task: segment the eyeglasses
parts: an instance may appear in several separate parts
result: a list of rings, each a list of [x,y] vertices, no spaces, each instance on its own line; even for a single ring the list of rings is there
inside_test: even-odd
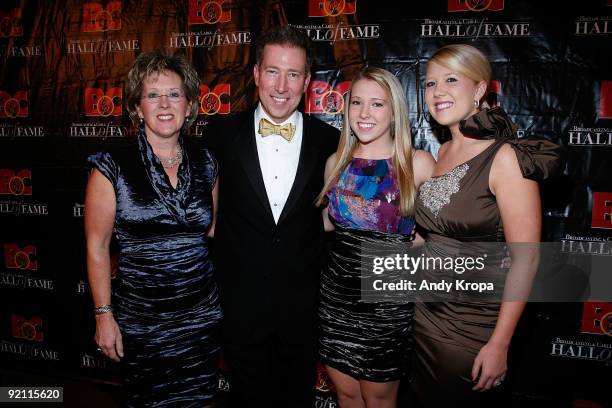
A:
[[[166,96],[171,103],[177,103],[181,101],[185,96],[178,91],[171,91],[166,94],[162,94],[155,92],[151,92],[141,97],[149,103],[154,104],[160,101],[162,96]]]

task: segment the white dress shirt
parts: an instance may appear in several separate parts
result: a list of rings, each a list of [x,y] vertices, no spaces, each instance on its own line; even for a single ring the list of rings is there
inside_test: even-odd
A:
[[[290,192],[297,172],[303,132],[303,121],[301,113],[296,111],[284,123],[277,123],[270,118],[259,104],[255,112],[254,121],[257,149],[260,166],[268,198],[276,224],[277,224]],[[291,122],[296,128],[293,138],[289,142],[279,135],[273,135],[262,137],[259,133],[259,123],[262,117],[275,124],[282,125]]]

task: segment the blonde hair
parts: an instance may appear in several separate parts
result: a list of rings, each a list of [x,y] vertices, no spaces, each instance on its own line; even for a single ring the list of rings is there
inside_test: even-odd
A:
[[[433,54],[428,63],[434,62],[440,65],[462,74],[476,82],[485,81],[488,87],[492,74],[491,66],[486,56],[479,49],[467,44],[452,44],[441,47]],[[485,99],[487,95],[485,92],[480,101],[480,106],[485,107],[489,107]]]
[[[393,116],[390,132],[393,140],[393,149],[392,160],[400,193],[400,201],[399,205],[400,215],[404,217],[414,215],[414,205],[416,194],[412,164],[412,148],[407,103],[403,89],[397,78],[388,71],[381,68],[367,67],[356,74],[351,83],[350,89],[352,89],[355,83],[361,80],[370,80],[375,82],[383,88],[390,97]],[[351,90],[346,95],[343,116],[344,122],[336,154],[337,160],[317,199],[317,205],[322,205],[327,193],[338,180],[340,176],[351,160],[358,145],[358,140],[351,130],[349,122],[349,110],[351,94]]]

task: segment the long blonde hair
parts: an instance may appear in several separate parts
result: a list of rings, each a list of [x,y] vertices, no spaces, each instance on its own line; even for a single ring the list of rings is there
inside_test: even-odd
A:
[[[412,153],[411,134],[409,125],[407,104],[404,92],[398,79],[388,71],[381,68],[367,67],[356,74],[351,83],[351,90],[357,81],[364,79],[374,81],[384,89],[390,97],[393,114],[393,119],[391,129],[391,136],[393,140],[393,149],[392,160],[400,193],[400,199],[399,208],[401,216],[409,216],[414,214],[414,204],[416,193],[412,164]],[[338,180],[340,176],[351,160],[358,145],[358,140],[351,130],[349,120],[349,110],[351,93],[350,89],[346,96],[343,115],[343,126],[336,154],[337,160],[318,197],[316,202],[319,206],[323,204],[326,194]]]

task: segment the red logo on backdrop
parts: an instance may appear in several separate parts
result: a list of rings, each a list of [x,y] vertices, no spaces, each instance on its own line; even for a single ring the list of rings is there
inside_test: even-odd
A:
[[[4,244],[4,251],[5,267],[8,269],[37,270],[36,247],[32,245],[27,245],[22,248],[14,244]]]
[[[189,0],[188,21],[189,24],[214,24],[220,22],[222,23],[231,21],[231,15],[230,2],[225,0]]]
[[[451,12],[470,11],[474,11],[478,12],[487,10],[490,11],[500,11],[504,9],[504,0],[448,0],[448,11]]]
[[[489,84],[489,86],[487,90],[487,94],[486,99],[487,102],[491,108],[498,107],[500,106],[499,97],[501,94],[501,82],[497,80],[492,80]]]
[[[224,114],[229,114],[231,109],[230,104],[230,84],[225,83],[221,83],[214,86],[212,91],[209,86],[205,84],[200,85],[200,94],[199,98],[200,104],[200,108],[199,113],[207,115]]]
[[[19,315],[11,314],[11,324],[13,337],[32,341],[42,342],[44,338],[42,331],[43,320],[39,317],[33,317],[29,319]]]
[[[21,22],[21,8],[15,8],[8,11],[0,11],[0,38],[12,37],[23,36],[23,28]]]
[[[118,87],[114,87],[112,88],[108,88],[105,93],[102,88],[86,88],[84,98],[84,108],[86,116],[100,116],[104,117],[111,116],[120,116],[122,113],[122,88]]]
[[[322,392],[335,392],[336,390],[334,385],[330,378],[328,373],[322,363],[318,362],[317,364],[316,379],[315,390]]]
[[[612,336],[612,302],[585,302],[583,305],[581,328],[581,332],[587,334],[596,334],[600,335],[604,334]]]
[[[608,119],[612,118],[612,81],[602,81],[600,87],[600,100],[599,117]]]
[[[121,1],[109,1],[104,7],[102,3],[87,3],[83,4],[83,19],[82,32],[103,32],[111,30],[120,30],[122,25],[121,16],[122,5]]]
[[[32,195],[32,180],[31,171],[28,169],[23,169],[16,172],[11,169],[0,169],[0,194],[9,195],[14,195],[19,196],[24,195],[28,196]]]
[[[218,369],[223,372],[228,372],[230,371],[229,367],[225,361],[224,355],[223,352],[220,352],[219,354],[219,358]]]
[[[348,92],[350,85],[350,81],[344,81],[337,84],[332,88],[327,82],[319,81],[314,80],[310,82],[305,99],[305,105],[306,113],[314,113],[335,115],[343,113],[344,105],[344,95]]]
[[[604,192],[594,192],[592,202],[592,228],[612,229],[612,193]]]
[[[356,0],[309,0],[309,9],[308,13],[309,17],[317,17],[336,16],[342,14],[355,14],[356,10]]]
[[[0,118],[14,118],[18,117],[22,118],[28,116],[28,95],[27,91],[17,91],[12,95],[5,91],[0,90]]]

